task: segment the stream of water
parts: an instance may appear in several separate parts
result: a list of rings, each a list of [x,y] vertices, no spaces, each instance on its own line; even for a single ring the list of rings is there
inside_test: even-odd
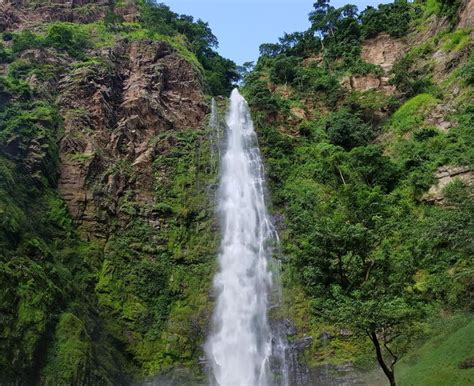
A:
[[[268,315],[272,294],[278,291],[278,283],[272,272],[275,265],[272,259],[273,248],[277,242],[277,236],[265,205],[264,172],[256,135],[247,103],[236,88],[231,94],[230,103],[226,119],[226,132],[225,143],[220,160],[220,176],[218,196],[218,211],[221,221],[221,243],[219,257],[219,270],[214,279],[214,285],[217,295],[217,299],[213,317],[213,326],[205,348],[211,371],[211,384],[222,386],[263,386],[287,384],[285,372],[284,360],[277,361],[280,368],[278,378],[271,371],[272,352],[283,352],[280,339],[271,330]]]

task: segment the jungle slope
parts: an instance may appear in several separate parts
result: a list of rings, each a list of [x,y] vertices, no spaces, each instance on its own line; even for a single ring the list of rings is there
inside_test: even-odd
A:
[[[218,42],[206,24],[149,2],[69,1],[7,1],[0,4],[0,206],[0,383],[26,384],[130,384],[133,380],[181,368],[200,377],[199,357],[210,308],[208,293],[215,260],[216,236],[210,188],[215,181],[216,168],[211,157],[207,127],[208,93],[228,93],[236,74],[235,65],[212,50]]]
[[[323,366],[341,382],[355,382],[347,377],[347,368],[371,369],[376,363],[375,348],[379,348],[379,361],[391,383],[431,385],[433,379],[420,376],[421,372],[436,371],[443,357],[448,364],[441,379],[460,385],[470,385],[473,379],[472,356],[467,342],[440,344],[435,355],[429,356],[430,349],[413,350],[438,331],[435,323],[438,319],[463,331],[472,318],[473,262],[474,108],[473,1],[450,2],[433,0],[410,3],[400,1],[359,12],[352,5],[336,9],[323,0],[316,3],[310,17],[311,27],[308,31],[284,35],[277,44],[263,44],[257,65],[246,64],[244,92],[253,111],[266,164],[275,216],[279,219],[287,309],[274,317],[293,319],[297,329],[288,329],[291,342],[300,362],[314,369],[302,382],[316,382]],[[398,365],[399,359],[411,351],[410,355]]]

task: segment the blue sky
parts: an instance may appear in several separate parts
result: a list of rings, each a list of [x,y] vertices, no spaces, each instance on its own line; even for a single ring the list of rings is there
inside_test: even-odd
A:
[[[167,4],[175,12],[194,16],[208,22],[212,30],[219,40],[219,46],[218,50],[223,56],[234,60],[238,65],[248,61],[255,61],[258,57],[258,49],[261,43],[277,42],[278,38],[285,32],[303,31],[309,27],[307,15],[312,10],[313,0],[156,0]],[[337,8],[348,3],[356,4],[361,11],[368,5],[376,6],[381,3],[387,3],[389,0],[334,0],[330,3]]]

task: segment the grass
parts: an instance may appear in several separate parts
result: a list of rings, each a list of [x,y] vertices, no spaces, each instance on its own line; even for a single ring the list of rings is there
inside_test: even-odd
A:
[[[428,340],[420,347],[401,360],[396,369],[398,376],[400,386],[461,386],[474,384],[474,368],[466,369],[460,369],[460,364],[466,360],[474,358],[474,321],[471,316],[462,318],[455,318],[445,321],[439,329],[438,334]]]
[[[438,101],[434,96],[426,93],[422,93],[410,99],[403,104],[393,115],[390,122],[390,127],[394,129],[398,134],[403,134],[418,128],[423,125],[425,118],[425,114],[430,108],[435,106]]]
[[[470,41],[470,37],[469,30],[465,29],[459,29],[451,33],[445,35],[442,39],[442,48],[447,52],[457,52],[462,50],[468,45]]]

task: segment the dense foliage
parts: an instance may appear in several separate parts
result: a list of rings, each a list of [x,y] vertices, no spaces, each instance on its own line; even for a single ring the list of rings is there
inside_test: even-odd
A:
[[[228,95],[232,89],[233,85],[239,78],[235,63],[228,59],[222,57],[213,49],[218,47],[218,40],[212,32],[208,24],[199,19],[195,21],[192,16],[184,15],[179,15],[171,11],[169,7],[161,3],[157,4],[154,0],[144,0],[140,2],[141,12],[141,18],[145,27],[151,31],[155,31],[161,34],[173,36],[179,34],[184,35],[189,43],[191,51],[194,53],[204,69],[206,79],[212,95]]]
[[[300,298],[300,306],[289,305],[290,311],[296,319],[301,318],[301,306],[310,309],[313,319],[300,327],[316,336],[333,323],[372,343],[379,363],[392,384],[396,382],[394,371],[400,358],[429,327],[428,321],[440,312],[463,312],[472,310],[470,295],[473,281],[472,248],[474,204],[472,186],[456,180],[444,189],[444,205],[432,205],[426,197],[428,189],[436,182],[433,176],[439,166],[473,166],[472,88],[467,88],[454,103],[451,94],[443,93],[433,80],[433,63],[429,58],[439,49],[449,52],[466,52],[470,41],[463,30],[444,31],[412,48],[396,62],[390,74],[392,83],[397,86],[397,96],[390,96],[379,90],[357,91],[342,87],[344,77],[358,75],[380,76],[382,69],[362,61],[360,54],[361,41],[384,32],[395,38],[405,35],[430,13],[428,5],[403,1],[367,9],[359,14],[355,5],[335,8],[322,0],[315,3],[310,16],[311,28],[303,33],[285,34],[278,44],[262,44],[260,58],[252,71],[245,76],[245,93],[254,112],[266,161],[275,210],[286,218],[283,234],[284,273],[290,302]],[[349,358],[363,362],[364,348],[357,346],[352,337],[335,337],[331,343],[332,359]],[[440,130],[426,119],[433,110],[446,104],[459,106],[450,118],[458,123],[446,133]],[[471,61],[455,69],[443,87],[465,87],[471,84]],[[324,355],[325,348],[315,343],[313,356],[328,360]],[[297,293],[301,287],[309,300],[306,306]],[[463,80],[455,86],[455,74],[464,74]]]
[[[407,357],[424,356],[412,369],[401,357],[438,327],[431,320],[447,321],[447,316],[472,311],[474,194],[468,180],[456,179],[442,189],[440,203],[427,193],[436,183],[435,172],[441,167],[474,168],[474,61],[470,30],[454,29],[460,1],[429,0],[412,3],[401,0],[359,12],[355,6],[333,7],[325,0],[318,0],[310,15],[311,26],[307,31],[285,34],[277,43],[263,44],[257,65],[246,63],[240,70],[245,76],[244,92],[252,108],[265,160],[274,210],[281,218],[283,274],[290,316],[298,328],[296,339],[307,334],[314,337],[308,356],[310,365],[351,361],[363,367],[374,363],[374,349],[392,382],[400,366],[400,379],[420,380],[430,367],[422,347]],[[167,6],[144,0],[140,2],[141,17],[137,23],[125,22],[116,11],[121,2],[111,2],[105,20],[87,24],[55,22],[34,29],[3,33],[0,48],[0,336],[0,383],[57,384],[129,384],[136,379],[185,367],[198,374],[199,349],[209,318],[209,288],[214,267],[216,244],[210,187],[215,185],[216,166],[208,145],[210,132],[169,130],[151,139],[158,149],[153,165],[154,205],[135,200],[130,192],[123,192],[107,241],[85,239],[77,229],[57,191],[59,141],[64,129],[57,103],[60,75],[82,69],[108,68],[96,53],[121,39],[165,41],[198,70],[212,95],[227,94],[238,77],[235,64],[216,53],[217,40],[205,22],[172,12]],[[363,61],[360,56],[363,40],[385,33],[396,39],[421,29],[420,21],[430,17],[447,17],[452,25],[410,48],[386,74],[381,67]],[[454,317],[456,330],[445,332],[448,337],[443,345],[431,338],[431,360],[440,368],[446,363],[456,372],[470,349],[465,342],[473,328],[468,317]],[[351,76],[388,77],[397,90],[393,96],[380,89],[362,91],[346,87]],[[112,174],[129,182],[137,178],[137,171],[126,159],[109,166]],[[160,233],[145,219],[150,213],[159,221]],[[434,116],[450,121],[448,129],[438,126]],[[329,331],[330,339],[323,344],[317,337]],[[449,59],[441,70],[435,56]],[[444,362],[443,348],[454,353]],[[36,52],[57,59],[51,63]],[[461,382],[472,369],[457,377]],[[435,383],[438,371],[428,379]],[[442,373],[441,383],[450,378]]]
[[[125,23],[111,8],[105,20],[87,24],[54,22],[37,29],[3,33],[0,53],[0,215],[0,382],[59,384],[129,384],[132,379],[169,371],[173,367],[186,366],[196,373],[199,347],[209,312],[208,289],[214,267],[215,229],[208,186],[214,184],[215,170],[208,146],[208,133],[201,131],[169,132],[153,139],[161,148],[154,164],[157,206],[153,207],[134,201],[128,191],[120,202],[120,218],[109,223],[111,236],[107,243],[99,239],[88,240],[79,232],[57,190],[59,155],[58,143],[63,133],[63,123],[57,104],[59,79],[66,73],[84,69],[107,68],[99,49],[113,46],[118,39],[164,41],[195,66],[214,93],[228,93],[235,76],[235,65],[215,53],[212,49],[217,42],[205,23],[174,14],[165,7],[148,4],[143,10],[141,23]],[[127,161],[110,166],[110,172],[132,181],[138,172]],[[163,228],[158,239],[155,228],[143,219],[151,212],[159,217]],[[167,11],[170,18],[156,23],[163,29],[147,28],[147,23],[153,23]]]

